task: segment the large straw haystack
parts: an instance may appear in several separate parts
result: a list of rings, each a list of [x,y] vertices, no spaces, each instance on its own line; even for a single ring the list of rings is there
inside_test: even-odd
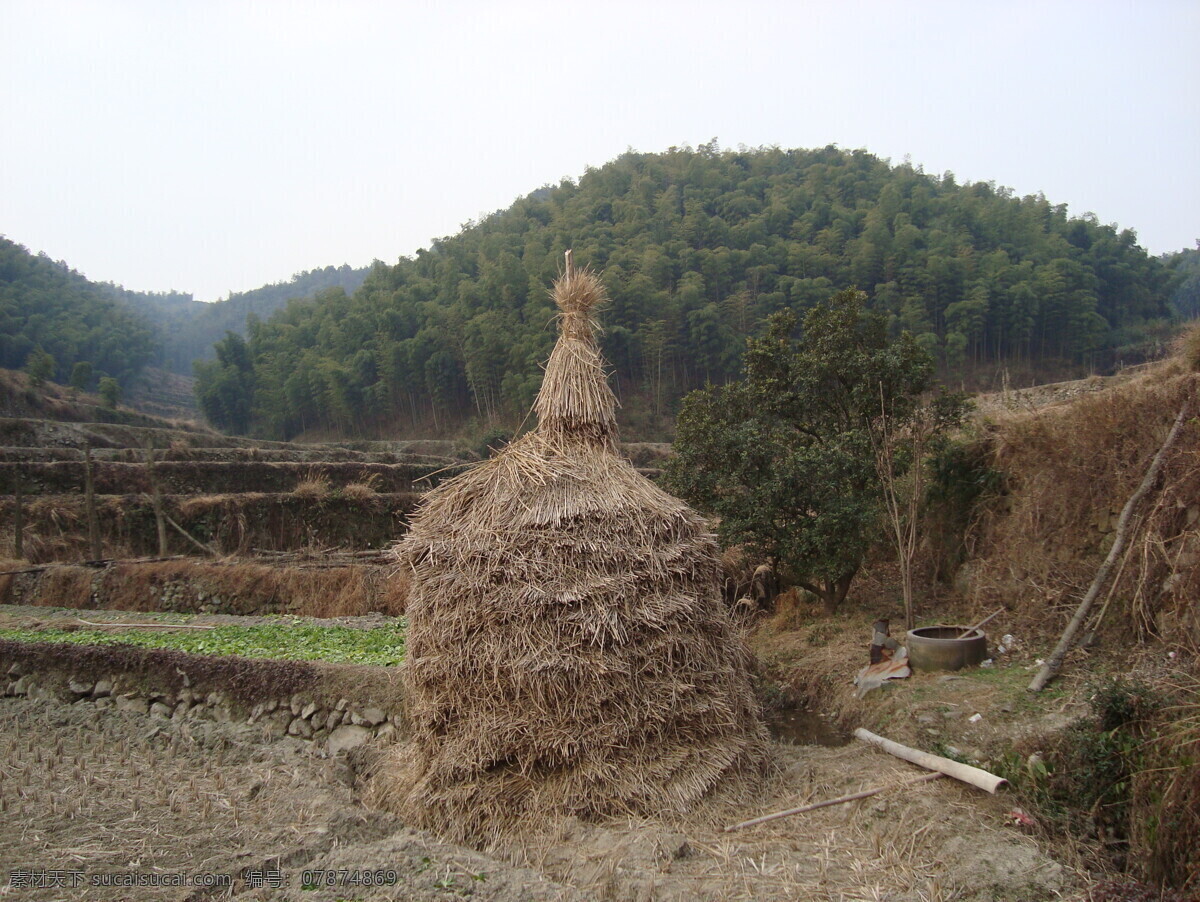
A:
[[[589,312],[602,298],[602,287],[592,272],[572,270],[568,267],[552,292],[560,310],[560,334],[535,405],[539,426],[493,458],[431,492],[395,553],[412,575],[406,680],[411,734],[376,779],[385,801],[415,823],[461,839],[493,837],[521,819],[683,809],[713,789],[723,776],[762,759],[765,736],[749,683],[746,651],[733,633],[718,591],[718,548],[702,517],[642,477],[616,451],[615,399],[607,384]]]

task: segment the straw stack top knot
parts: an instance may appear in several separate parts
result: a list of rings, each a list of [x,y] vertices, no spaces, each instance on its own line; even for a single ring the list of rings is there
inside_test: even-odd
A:
[[[565,265],[564,272],[554,284],[552,296],[561,313],[562,320],[560,324],[562,333],[569,337],[582,337],[578,331],[591,325],[590,314],[593,309],[606,300],[606,295],[602,284],[594,272],[587,268],[579,269],[573,265],[571,250],[565,253]]]
[[[603,362],[596,341],[597,327],[588,313],[606,298],[599,279],[591,270],[575,270],[568,250],[564,272],[555,283],[552,294],[559,308],[559,337],[547,363],[541,388],[533,407],[539,420],[538,431],[543,434],[583,440],[614,450],[616,431],[616,399],[606,381]]]

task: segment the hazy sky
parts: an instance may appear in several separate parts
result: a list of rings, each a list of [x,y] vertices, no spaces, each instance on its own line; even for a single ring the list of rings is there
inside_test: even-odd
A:
[[[602,164],[630,148],[649,152],[718,138],[721,146],[860,147],[898,163],[907,155],[930,172],[954,171],[959,180],[990,180],[1135,230],[1153,254],[1194,246],[1200,231],[1200,7],[1196,0],[973,2],[811,0],[692,2],[285,2],[0,0],[0,234],[70,264],[91,278],[142,290],[181,289],[207,301],[329,264],[394,261],[537,188]]]

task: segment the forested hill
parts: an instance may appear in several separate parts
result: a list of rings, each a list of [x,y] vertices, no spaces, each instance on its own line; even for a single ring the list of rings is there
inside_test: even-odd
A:
[[[195,361],[213,358],[213,345],[229,331],[244,335],[248,316],[266,317],[292,300],[308,299],[320,292],[334,287],[351,293],[361,285],[369,271],[368,267],[354,268],[344,264],[301,272],[288,281],[275,283],[245,292],[231,293],[227,299],[210,303],[195,301],[190,294],[135,292],[113,287],[114,291],[126,302],[140,312],[158,328],[161,343],[155,362],[165,369],[188,376],[192,375]]]
[[[110,286],[94,283],[69,267],[42,254],[34,255],[20,245],[0,236],[0,367],[15,369],[29,367],[42,377],[66,384],[73,377],[86,388],[105,375],[116,379],[127,388],[156,354],[157,345],[155,330],[146,320],[115,297]]]
[[[950,369],[989,362],[1087,361],[1102,350],[1129,342],[1167,315],[1172,272],[1137,245],[1135,233],[1099,223],[1093,216],[1074,218],[1042,196],[1020,198],[989,184],[959,185],[950,174],[934,177],[908,165],[893,166],[863,151],[770,149],[723,151],[711,145],[656,154],[629,153],[573,182],[544,188],[392,267],[377,265],[353,296],[335,289],[304,305],[293,305],[250,329],[248,342],[226,341],[200,379],[199,398],[212,420],[226,427],[284,438],[307,428],[349,433],[446,429],[470,417],[515,422],[533,400],[553,337],[553,311],[546,292],[567,248],[574,248],[576,262],[602,268],[612,301],[602,318],[604,351],[612,366],[627,428],[634,434],[654,431],[683,391],[736,375],[744,341],[769,313],[784,307],[807,308],[842,286],[859,285],[896,330],[910,330]]]
[[[1191,319],[1200,318],[1200,241],[1197,241],[1198,247],[1181,251],[1166,258],[1167,265],[1173,269],[1176,285],[1171,298],[1172,311],[1181,319]]]

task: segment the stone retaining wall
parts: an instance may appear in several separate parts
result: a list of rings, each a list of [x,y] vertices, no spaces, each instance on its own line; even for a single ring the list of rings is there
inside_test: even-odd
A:
[[[344,752],[372,740],[389,741],[405,732],[395,669],[200,656],[162,649],[139,649],[128,646],[76,646],[48,643],[19,643],[0,640],[0,695],[126,711],[156,720],[184,721],[203,720],[260,727],[264,741],[290,737],[323,747],[330,755]]]

